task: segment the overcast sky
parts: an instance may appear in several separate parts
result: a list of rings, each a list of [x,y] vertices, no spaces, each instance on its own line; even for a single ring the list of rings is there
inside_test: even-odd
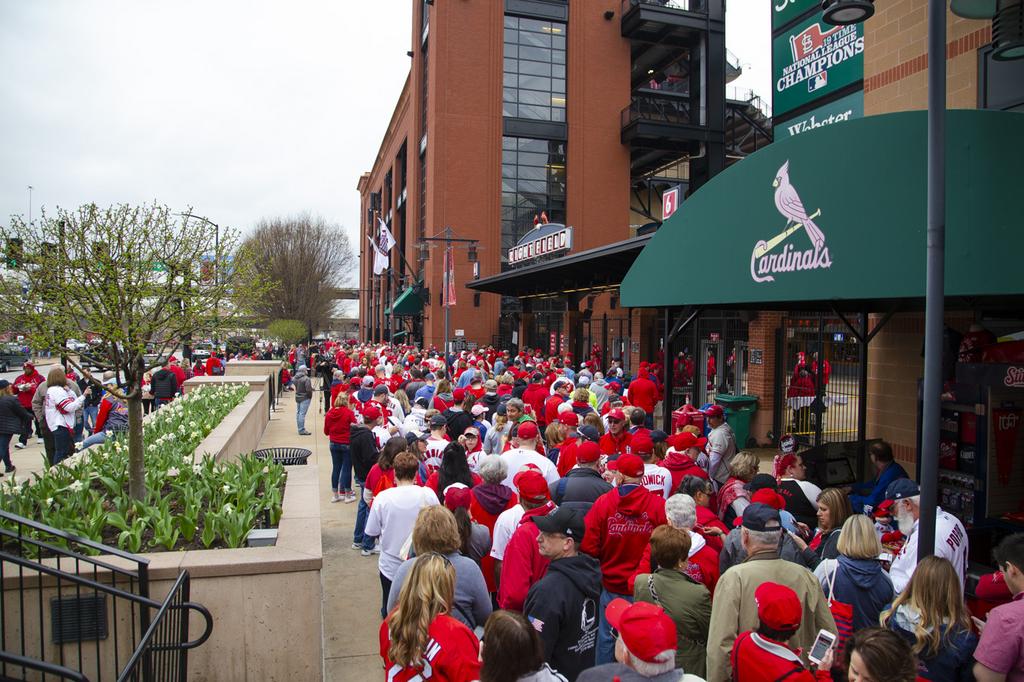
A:
[[[412,3],[408,0],[273,0],[172,0],[0,0],[0,60],[5,74],[0,82],[0,226],[13,214],[28,215],[31,184],[34,217],[44,207],[157,201],[247,232],[259,218],[308,211],[344,226],[355,240],[360,202],[355,187],[360,174],[370,169],[409,68]],[[727,41],[746,71],[731,87],[752,88],[770,102],[769,10],[759,0],[734,0],[727,21]]]

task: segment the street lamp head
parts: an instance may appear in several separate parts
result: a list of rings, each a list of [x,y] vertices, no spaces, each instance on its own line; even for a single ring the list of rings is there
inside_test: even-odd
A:
[[[993,48],[992,59],[1000,61],[1010,61],[1024,58],[1024,0],[998,0],[998,6],[992,22],[992,30]]]
[[[873,16],[874,12],[873,0],[822,0],[821,6],[823,19],[827,24],[836,25],[849,25],[863,22]]]

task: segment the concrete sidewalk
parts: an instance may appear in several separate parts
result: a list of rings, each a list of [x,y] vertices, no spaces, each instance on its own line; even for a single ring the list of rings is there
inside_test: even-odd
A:
[[[287,392],[282,395],[259,447],[291,446],[308,448],[314,453],[309,460],[317,465],[322,486],[320,498],[323,557],[323,635],[324,679],[329,682],[381,679],[382,664],[379,654],[378,632],[380,624],[380,586],[377,568],[377,556],[362,557],[359,551],[351,548],[357,503],[331,503],[330,477],[332,465],[327,437],[323,433],[323,394],[316,393],[306,418],[306,428],[313,436],[298,436],[295,419],[296,407],[293,393]]]

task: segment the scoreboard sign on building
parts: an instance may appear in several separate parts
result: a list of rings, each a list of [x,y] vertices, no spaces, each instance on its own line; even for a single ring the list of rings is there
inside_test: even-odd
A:
[[[507,260],[510,265],[522,265],[544,256],[560,253],[570,250],[572,246],[572,227],[555,223],[548,223],[540,225],[528,233],[513,247],[508,251]]]
[[[863,25],[833,26],[823,21],[820,0],[770,0],[772,21],[773,124],[776,141],[864,116],[863,94],[864,54],[865,43]]]

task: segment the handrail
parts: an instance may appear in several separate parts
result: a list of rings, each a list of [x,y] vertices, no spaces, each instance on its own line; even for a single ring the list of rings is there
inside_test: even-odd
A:
[[[620,116],[622,128],[636,121],[644,121],[684,125],[701,125],[702,106],[692,106],[689,99],[679,95],[673,96],[634,94],[631,98],[630,105],[623,109]]]
[[[622,0],[622,14],[624,15],[630,8],[644,5],[673,10],[677,10],[691,12],[706,12],[706,0]]]
[[[23,656],[0,649],[0,663],[17,668],[32,670],[42,673],[44,679],[48,676],[53,675],[63,679],[75,682],[89,682],[89,680],[83,673],[64,666]]]

